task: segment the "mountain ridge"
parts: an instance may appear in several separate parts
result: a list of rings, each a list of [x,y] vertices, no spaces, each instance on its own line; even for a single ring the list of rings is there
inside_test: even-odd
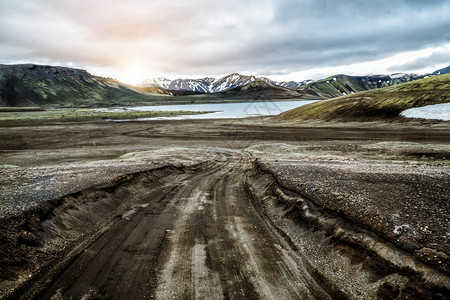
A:
[[[181,78],[173,80],[162,77],[148,79],[137,85],[140,87],[157,87],[175,91],[186,91],[209,94],[223,92],[251,83],[257,80],[263,80],[275,85],[291,89],[298,92],[308,99],[312,98],[317,99],[326,99],[332,97],[336,97],[361,91],[399,84],[427,77],[450,72],[450,66],[430,73],[420,75],[412,73],[400,73],[360,76],[341,74],[336,74],[320,80],[288,81],[275,81],[265,77],[259,77],[252,75],[244,75],[237,73],[232,73],[219,78],[207,77],[197,79]]]
[[[435,71],[431,74],[438,75],[446,74],[450,73],[450,66],[448,66],[446,67]]]
[[[140,87],[158,87],[170,90],[176,90],[206,93],[213,93],[220,92],[231,89],[235,87],[246,85],[258,79],[252,75],[248,76],[237,73],[232,73],[225,76],[218,78],[206,77],[198,79],[188,79],[190,78],[182,79],[180,78],[173,80],[168,79],[164,77],[160,77],[146,80],[137,85]]]
[[[141,87],[157,87],[169,90],[189,91],[203,93],[213,93],[222,92],[251,83],[257,80],[263,80],[282,87],[293,89],[300,88],[298,87],[314,81],[310,80],[306,80],[298,82],[296,81],[275,81],[265,77],[259,77],[252,75],[245,75],[238,73],[232,73],[218,78],[210,77],[206,77],[198,79],[182,78],[171,80],[165,77],[158,77],[144,80],[136,86]]]
[[[450,67],[445,68],[426,75],[399,73],[388,75],[352,76],[342,74],[331,76],[321,80],[296,82],[292,81],[277,82],[265,77],[248,76],[234,73],[218,78],[206,77],[193,83],[185,79],[174,83],[166,78],[158,78],[164,85],[143,87],[127,85],[116,80],[93,75],[85,70],[71,68],[30,64],[20,65],[0,65],[0,106],[66,107],[67,106],[86,107],[119,105],[123,106],[143,104],[148,105],[159,103],[169,104],[174,103],[201,103],[227,101],[263,100],[282,99],[327,99],[403,83],[449,71]],[[202,84],[210,85],[208,89],[202,88]],[[192,83],[197,88],[191,88]]]
[[[423,75],[399,73],[388,75],[353,76],[350,75],[340,74],[327,77],[327,78],[312,82],[298,88],[297,91],[305,97],[312,99],[326,99],[348,95],[368,90],[372,90],[388,86],[392,86],[424,78],[430,75]]]

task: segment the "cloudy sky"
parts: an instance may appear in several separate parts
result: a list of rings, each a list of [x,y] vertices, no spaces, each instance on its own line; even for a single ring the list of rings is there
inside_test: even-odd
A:
[[[124,81],[134,83],[150,77],[165,76],[170,78],[187,77],[219,76],[234,72],[264,76],[279,80],[291,80],[316,79],[337,73],[358,74],[405,72],[423,73],[450,65],[450,0],[375,0],[371,1],[353,0],[184,0],[117,1],[113,0],[44,0],[36,1],[0,0],[0,64],[8,64],[28,62],[84,68],[94,74],[114,77]]]

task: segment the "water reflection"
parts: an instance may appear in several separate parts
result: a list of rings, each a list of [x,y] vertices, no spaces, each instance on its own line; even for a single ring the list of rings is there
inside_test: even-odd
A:
[[[318,100],[306,100],[302,101],[253,102],[233,103],[200,104],[174,105],[147,106],[120,108],[113,108],[107,110],[122,110],[153,111],[214,111],[210,113],[198,115],[180,115],[168,117],[144,118],[137,120],[168,119],[209,119],[232,118],[242,118],[260,116],[272,116],[291,109],[317,101]]]

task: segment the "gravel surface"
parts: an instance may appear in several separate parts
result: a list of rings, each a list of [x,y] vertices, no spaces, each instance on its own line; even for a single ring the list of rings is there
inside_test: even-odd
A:
[[[5,255],[3,259],[12,261],[11,274],[0,273],[10,279],[15,272],[41,278],[41,274],[27,270],[28,264],[38,266],[55,255],[55,250],[40,253],[42,244],[51,249],[53,234],[68,235],[72,232],[59,226],[58,217],[70,223],[76,219],[62,211],[62,215],[33,215],[33,208],[49,202],[49,207],[54,207],[54,198],[73,210],[72,202],[86,206],[74,213],[80,226],[99,217],[89,205],[102,211],[101,203],[94,199],[109,199],[112,211],[118,207],[114,193],[121,197],[145,186],[154,179],[150,172],[141,178],[134,173],[166,166],[181,167],[173,175],[180,181],[164,183],[172,189],[166,192],[165,186],[150,186],[148,193],[162,187],[156,194],[170,202],[169,207],[160,206],[161,211],[175,209],[180,202],[189,211],[189,199],[195,199],[199,191],[217,206],[210,217],[199,211],[198,216],[205,226],[190,224],[194,232],[202,232],[203,228],[219,222],[213,217],[223,213],[223,223],[233,235],[252,231],[258,242],[247,244],[253,237],[245,235],[232,237],[238,242],[233,250],[222,239],[220,251],[238,251],[252,257],[253,253],[288,251],[284,258],[294,257],[298,268],[304,268],[314,281],[326,280],[327,292],[339,297],[339,283],[349,298],[362,299],[369,295],[420,295],[421,278],[408,275],[407,270],[388,269],[382,264],[366,269],[377,261],[371,257],[372,249],[383,252],[393,260],[401,261],[410,260],[415,265],[426,263],[424,277],[439,273],[439,279],[448,278],[450,246],[448,229],[450,210],[450,124],[430,122],[394,123],[335,123],[275,124],[255,119],[237,121],[151,121],[147,122],[67,124],[61,123],[38,126],[0,127],[0,210],[1,240],[13,243],[2,253],[17,252],[16,256]],[[282,206],[275,205],[273,219],[265,219],[258,207],[250,214],[253,224],[246,224],[237,217],[251,208],[236,200],[249,201],[244,179],[252,167],[252,159],[256,159],[259,166],[274,177],[279,185],[287,191],[311,201],[323,215],[323,224],[341,222],[363,228],[375,243],[360,237],[354,245],[334,245],[324,228],[309,229],[304,233],[301,228],[302,219],[287,220],[288,215],[301,216],[301,207],[296,204],[286,212]],[[163,219],[154,224],[169,229],[175,225],[178,233],[159,232],[164,245],[185,246],[196,239],[183,239],[184,223],[173,217],[170,225]],[[124,212],[125,218],[112,217],[115,222],[139,215],[136,225],[154,216],[143,190],[141,202]],[[270,237],[253,225],[264,219],[268,228],[279,221],[287,227],[271,237],[285,241],[277,245],[264,246]],[[204,239],[192,246],[194,262],[210,251],[206,235],[196,236]],[[221,164],[226,161],[225,152],[230,157],[251,154],[241,167],[230,164],[222,171]],[[191,181],[182,168],[203,165],[197,180]],[[258,271],[264,258],[256,256],[251,271],[254,277],[271,273]],[[428,295],[425,300],[449,291],[445,284]],[[41,217],[53,226],[42,237]],[[134,250],[122,249],[128,253],[139,252],[139,237],[148,235],[135,233],[137,238]],[[15,281],[2,282],[2,286],[15,286],[29,277],[21,277]],[[36,253],[28,262],[21,254],[32,248]],[[123,174],[129,174],[129,188],[121,188]],[[189,267],[190,256],[178,262],[185,271]],[[305,238],[296,241],[288,232],[304,234]],[[56,249],[66,249],[65,239],[61,238]],[[227,202],[227,195],[232,195],[240,206]],[[309,262],[300,258],[303,254],[313,256]],[[210,197],[217,194],[222,203],[216,203]],[[112,192],[108,186],[116,183],[120,187]],[[121,226],[117,225],[117,234],[107,235],[112,238],[119,235]],[[304,253],[292,251],[295,243]],[[234,265],[232,258],[227,265],[232,270]],[[283,266],[283,277],[290,269]],[[215,164],[214,173],[207,170]],[[170,278],[170,272],[161,278]],[[218,251],[214,257],[222,257]]]
[[[39,161],[39,166],[25,167],[19,167],[3,165],[0,169],[0,219],[17,215],[45,201],[58,198],[64,195],[80,191],[92,186],[107,182],[120,175],[145,171],[165,166],[193,166],[209,160],[217,160],[217,154],[213,151],[173,147],[169,149],[159,149],[126,153],[113,159],[103,160],[85,160],[81,162],[67,163],[44,166]]]
[[[299,151],[299,147],[294,147],[284,144],[262,144],[253,146],[249,149],[259,160],[262,167],[276,176],[282,185],[307,197],[324,209],[343,215],[350,220],[367,228],[426,261],[449,271],[450,237],[448,230],[450,206],[450,169],[447,161],[427,161],[401,160],[396,156],[396,160],[373,156],[370,160],[363,158],[356,153],[348,153],[345,157],[331,152],[313,153],[309,150]],[[279,150],[276,154],[273,149]]]

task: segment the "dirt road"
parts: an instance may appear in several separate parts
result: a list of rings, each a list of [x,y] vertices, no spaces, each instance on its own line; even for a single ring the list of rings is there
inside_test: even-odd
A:
[[[40,296],[44,298],[118,298],[139,299],[156,297],[160,299],[223,299],[295,299],[330,298],[327,293],[306,270],[298,253],[277,232],[252,204],[245,189],[246,172],[251,166],[251,157],[243,152],[226,152],[221,161],[206,170],[170,175],[148,189],[137,193],[133,206],[108,226],[103,233],[58,274]]]

